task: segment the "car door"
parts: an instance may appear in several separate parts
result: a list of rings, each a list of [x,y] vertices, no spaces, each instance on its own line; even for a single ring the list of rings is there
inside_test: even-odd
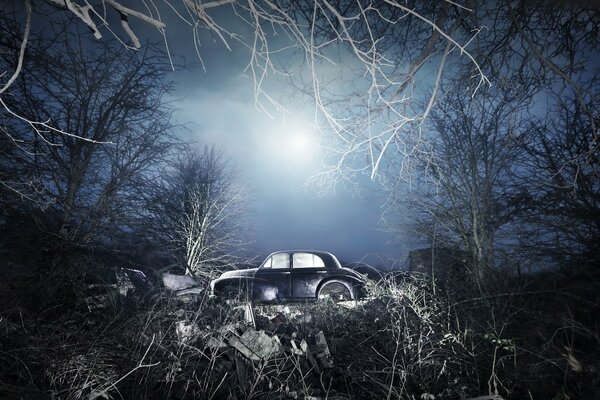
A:
[[[297,252],[292,255],[292,271],[291,276],[292,284],[291,293],[293,298],[301,299],[310,298],[315,298],[317,289],[319,284],[328,274],[324,261],[318,255],[305,252]]]
[[[261,301],[275,301],[290,298],[291,270],[290,254],[286,253],[278,253],[271,256],[260,266],[255,275],[253,286],[253,299]]]

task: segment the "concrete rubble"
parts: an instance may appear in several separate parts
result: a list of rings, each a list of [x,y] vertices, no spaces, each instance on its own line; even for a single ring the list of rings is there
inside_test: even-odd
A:
[[[197,327],[190,327],[190,322],[179,321],[176,326],[178,337],[182,343],[192,343],[197,340],[202,340],[205,346],[213,351],[225,352],[235,350],[236,358],[235,367],[238,374],[242,374],[244,368],[240,361],[255,362],[263,361],[286,354],[299,357],[307,362],[311,370],[317,371],[333,368],[334,364],[328,341],[322,330],[313,335],[309,332],[306,338],[300,337],[299,333],[295,330],[300,322],[306,324],[306,320],[310,320],[311,314],[286,316],[285,311],[277,312],[274,316],[270,317],[255,315],[252,305],[248,303],[235,307],[238,317],[237,321],[217,328],[206,327],[203,331]]]
[[[228,343],[247,358],[254,361],[259,361],[268,359],[278,354],[282,351],[281,343],[277,335],[269,336],[263,331],[257,331],[250,327],[239,337],[233,335],[230,337]]]

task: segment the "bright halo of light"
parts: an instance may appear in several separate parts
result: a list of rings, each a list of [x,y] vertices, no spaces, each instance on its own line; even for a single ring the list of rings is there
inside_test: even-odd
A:
[[[310,136],[303,132],[300,132],[293,134],[290,140],[290,146],[292,150],[298,151],[307,152],[311,151],[312,143]]]

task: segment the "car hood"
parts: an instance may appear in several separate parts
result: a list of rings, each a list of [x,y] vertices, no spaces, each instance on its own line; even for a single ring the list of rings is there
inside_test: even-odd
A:
[[[253,276],[256,272],[258,268],[252,268],[248,269],[242,269],[225,272],[218,278],[221,279],[227,278],[246,277]]]

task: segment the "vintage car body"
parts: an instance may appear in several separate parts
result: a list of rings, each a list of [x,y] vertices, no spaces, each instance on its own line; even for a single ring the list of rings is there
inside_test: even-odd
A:
[[[339,300],[352,300],[362,297],[364,293],[365,278],[355,271],[342,267],[335,256],[327,252],[306,250],[282,251],[273,253],[267,257],[260,267],[226,272],[211,282],[211,293],[218,296],[238,296],[242,294],[251,301],[268,302],[310,300],[326,297],[330,297]]]

